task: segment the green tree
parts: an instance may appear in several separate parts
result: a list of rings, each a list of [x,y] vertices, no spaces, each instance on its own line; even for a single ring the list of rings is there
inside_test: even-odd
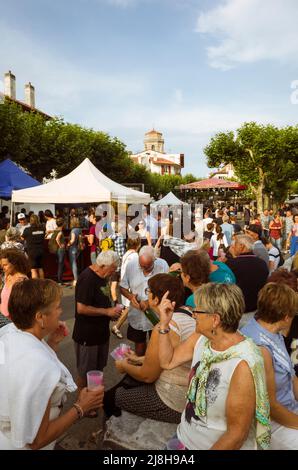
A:
[[[229,163],[233,164],[236,174],[243,183],[247,184],[257,200],[258,212],[263,211],[263,195],[272,193],[276,201],[283,200],[292,179],[294,179],[295,170],[298,160],[298,126],[284,128],[280,129],[272,125],[260,125],[254,122],[249,123],[244,123],[242,127],[237,130],[236,135],[233,132],[221,133],[216,134],[204,151],[207,157],[207,162],[209,167],[215,167],[220,165]]]
[[[173,191],[183,183],[188,183],[196,180],[195,176],[188,174],[183,177],[179,175],[164,175],[152,174],[142,165],[135,164],[128,154],[124,143],[115,137],[111,137],[105,133],[65,122],[61,119],[53,119],[47,122],[42,115],[32,112],[24,112],[22,108],[16,104],[9,102],[4,102],[0,107],[0,162],[9,154],[14,161],[22,166],[36,178],[42,182],[43,177],[48,178],[52,170],[56,170],[58,178],[64,176],[76,168],[85,158],[89,158],[97,168],[110,178],[120,183],[144,183],[146,192],[150,192],[155,197]]]

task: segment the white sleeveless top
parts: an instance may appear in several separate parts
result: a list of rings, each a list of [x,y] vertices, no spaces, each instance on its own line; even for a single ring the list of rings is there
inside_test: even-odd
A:
[[[231,359],[217,363],[212,364],[208,378],[206,389],[207,405],[207,417],[203,420],[191,418],[189,424],[186,419],[185,410],[182,415],[180,424],[177,430],[178,437],[188,450],[206,450],[211,448],[219,439],[227,429],[226,408],[226,402],[229,390],[231,379],[236,368],[242,359],[238,358],[231,358]],[[197,342],[194,351],[192,366],[196,370],[202,354],[205,348],[207,337],[201,336]],[[243,450],[257,450],[255,435],[254,423],[253,422],[247,439],[241,448]],[[211,351],[216,355],[221,353],[214,350]]]
[[[188,379],[191,366],[191,362],[190,361],[171,370],[163,370],[155,383],[155,388],[161,400],[170,408],[180,413],[184,410],[186,401],[186,395],[188,387]],[[174,312],[172,319],[176,324],[177,328],[173,325],[168,325],[180,338],[180,342],[184,341],[195,332],[196,322],[191,316],[186,313]]]

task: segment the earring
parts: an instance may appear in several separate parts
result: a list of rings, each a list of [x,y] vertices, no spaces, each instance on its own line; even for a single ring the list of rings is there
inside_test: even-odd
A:
[[[41,329],[45,329],[44,324],[42,319],[41,325]]]
[[[212,329],[211,331],[212,335],[216,336],[217,334],[216,329]]]

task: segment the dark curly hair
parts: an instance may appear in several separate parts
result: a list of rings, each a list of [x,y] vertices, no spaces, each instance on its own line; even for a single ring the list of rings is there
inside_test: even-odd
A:
[[[13,265],[15,272],[27,275],[30,273],[30,267],[29,262],[27,257],[24,253],[17,249],[11,248],[6,248],[8,249],[1,250],[0,253],[0,259],[7,259],[9,263]]]

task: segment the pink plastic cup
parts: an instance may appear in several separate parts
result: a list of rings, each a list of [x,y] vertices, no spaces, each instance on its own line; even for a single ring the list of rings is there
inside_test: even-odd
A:
[[[102,371],[94,370],[92,371],[87,372],[87,386],[88,390],[95,390],[102,386],[103,386],[103,373]]]
[[[119,346],[119,352],[123,355],[131,350],[130,346],[124,343],[121,343]]]

